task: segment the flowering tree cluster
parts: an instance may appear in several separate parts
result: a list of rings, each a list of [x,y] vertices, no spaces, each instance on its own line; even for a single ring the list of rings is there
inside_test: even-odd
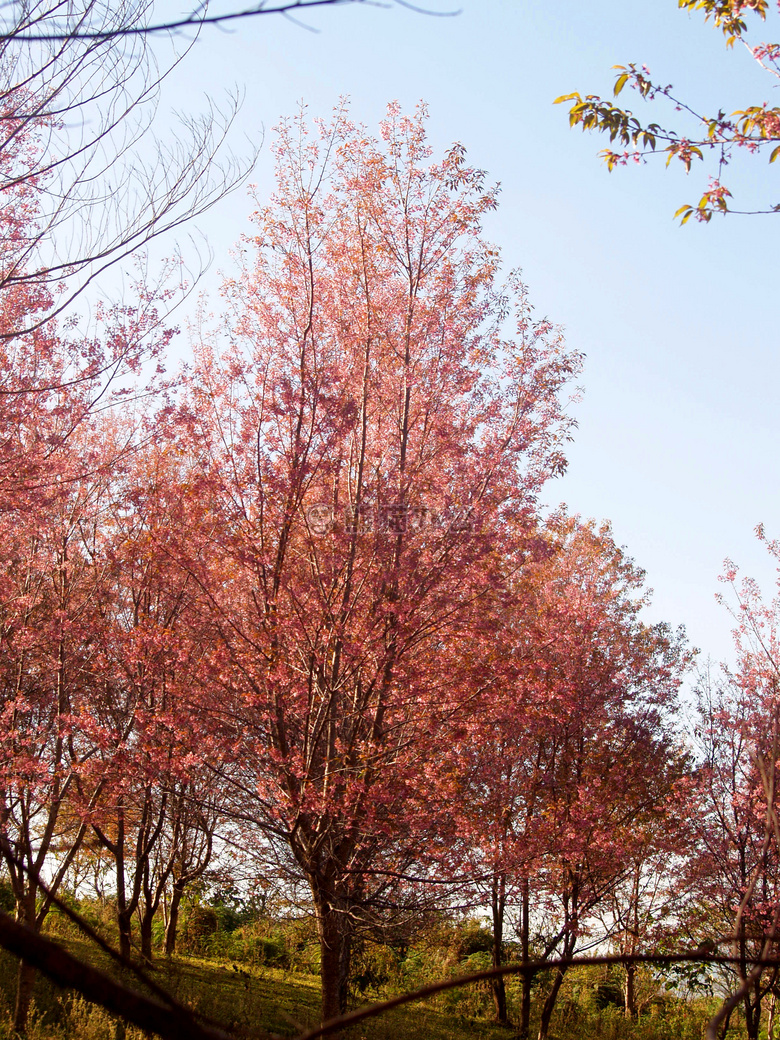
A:
[[[668,102],[681,119],[689,119],[688,125],[647,121],[609,99],[594,95],[568,94],[558,98],[556,103],[570,103],[570,125],[606,133],[611,145],[601,153],[610,170],[633,161],[641,164],[654,154],[665,154],[667,166],[676,159],[689,172],[695,160],[712,163],[709,182],[697,204],[683,204],[675,214],[684,225],[691,217],[707,222],[715,213],[774,213],[780,211],[780,202],[753,209],[735,209],[731,204],[732,192],[724,182],[727,164],[740,152],[753,155],[765,155],[772,164],[780,154],[780,108],[766,101],[730,113],[724,108],[707,112],[679,97],[671,84],[665,85],[653,80],[647,66],[615,66],[617,74],[613,95],[616,99],[628,85],[644,102]],[[749,36],[750,22],[758,18],[764,22],[771,10],[768,0],[677,0],[683,10],[703,12],[706,19],[723,32],[728,48],[737,45],[745,48],[753,61],[775,79],[780,77],[780,44],[768,42],[753,43]]]
[[[769,1028],[775,1017],[777,968],[754,966],[756,959],[776,956],[780,934],[780,825],[778,821],[777,766],[778,756],[778,624],[780,600],[765,603],[758,585],[750,579],[739,580],[737,568],[728,560],[722,580],[731,588],[726,602],[736,621],[737,665],[732,669],[723,669],[720,676],[706,676],[700,684],[696,739],[699,768],[694,796],[697,807],[691,836],[695,853],[687,868],[685,882],[692,897],[688,904],[692,930],[709,937],[713,947],[728,949],[734,959],[730,972],[734,998],[722,1009],[721,1024],[724,1033],[734,1010],[741,1003],[748,1037],[759,1037],[763,1002],[771,995]],[[775,561],[780,560],[780,544],[767,539],[761,526],[757,532]]]
[[[165,952],[173,953],[182,897],[214,865],[228,877],[237,846],[255,873],[305,888],[320,942],[323,1020],[345,1011],[355,942],[431,906],[470,905],[491,913],[494,969],[505,968],[506,936],[517,934],[524,961],[548,964],[539,1036],[547,1037],[569,961],[606,942],[628,958],[624,982],[626,1014],[642,1006],[636,959],[676,937],[735,934],[737,988],[749,1022],[758,1023],[770,976],[754,975],[753,960],[774,950],[778,827],[774,793],[774,628],[751,586],[741,594],[742,656],[727,699],[707,709],[706,749],[695,769],[674,722],[677,689],[690,660],[682,634],[643,621],[644,576],[603,526],[539,510],[539,492],[563,468],[581,359],[548,321],[535,321],[520,277],[500,280],[500,256],[480,231],[498,196],[458,144],[436,159],[425,136],[425,109],[409,117],[392,104],[376,138],[351,122],[345,108],[312,130],[302,117],[279,129],[276,195],[257,212],[217,320],[202,322],[176,392],[154,380],[130,394],[124,377],[163,351],[171,335],[160,316],[161,294],[140,285],[135,302],[106,312],[90,335],[54,318],[57,287],[46,277],[15,278],[1,289],[4,352],[0,355],[0,852],[16,906],[15,949],[36,950],[48,910],[84,863],[97,864],[114,899],[122,959],[152,961],[154,921],[165,914]],[[4,199],[3,221],[18,242],[38,218],[29,181],[21,181]],[[33,976],[30,955],[20,966],[14,1028],[25,1029]],[[520,1032],[529,1034],[532,974],[525,973]],[[506,994],[498,974],[492,982],[497,1018],[507,1020]],[[19,144],[36,148],[36,129],[29,125]]]

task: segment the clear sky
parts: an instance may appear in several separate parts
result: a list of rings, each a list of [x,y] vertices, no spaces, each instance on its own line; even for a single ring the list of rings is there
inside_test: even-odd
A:
[[[590,0],[426,0],[430,10],[463,9],[456,17],[430,17],[397,6],[349,5],[307,14],[304,20],[316,33],[274,15],[234,24],[232,31],[206,30],[166,91],[164,106],[194,113],[236,84],[246,95],[232,142],[240,153],[245,136],[263,144],[254,178],[261,197],[272,188],[270,133],[275,123],[305,101],[312,115],[327,115],[343,94],[351,98],[353,117],[374,129],[391,98],[410,110],[421,98],[429,105],[431,142],[440,150],[457,139],[502,188],[502,204],[485,231],[503,250],[507,266],[521,266],[538,314],[564,326],[569,344],[587,355],[577,437],[570,449],[570,473],[547,488],[547,504],[565,501],[572,512],[612,521],[616,538],[646,570],[655,595],[651,618],[686,625],[692,642],[716,660],[731,657],[730,617],[715,601],[722,561],[728,555],[772,592],[775,573],[752,531],[762,521],[769,535],[780,536],[778,470],[780,355],[777,350],[778,266],[774,243],[780,216],[736,217],[680,228],[671,216],[680,204],[697,200],[707,180],[702,171],[664,170],[663,161],[609,174],[596,154],[607,141],[569,129],[565,106],[552,106],[555,97],[571,91],[609,93],[616,63],[638,62],[694,104],[729,111],[772,97],[772,81],[738,48],[727,52],[719,32],[677,9],[677,0]],[[228,250],[248,227],[251,202],[241,189],[197,222],[216,258],[203,286],[213,293],[219,268],[229,269]],[[729,172],[742,202],[780,203],[777,165],[758,160]],[[776,21],[763,32],[768,39],[780,39]],[[639,111],[642,102],[625,94],[622,98]]]

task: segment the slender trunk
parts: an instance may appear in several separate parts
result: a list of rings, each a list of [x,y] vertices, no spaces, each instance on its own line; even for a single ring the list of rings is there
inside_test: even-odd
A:
[[[720,1036],[720,1040],[724,1040],[729,1032],[731,1016],[732,1018],[733,1008],[728,1013],[725,1018],[721,1024]]]
[[[116,858],[117,917],[117,923],[119,935],[119,951],[122,957],[129,959],[131,955],[132,921],[132,907],[128,907],[125,882],[124,857],[122,847],[118,839],[117,845],[120,851]]]
[[[761,1014],[761,977],[759,976],[744,996],[742,1003],[744,1011],[745,1029],[747,1040],[758,1040]],[[743,932],[738,945],[738,949],[740,958],[739,973],[741,979],[746,979],[753,966],[747,961],[748,953],[747,944]]]
[[[530,926],[529,922],[530,908],[530,882],[526,876],[522,881],[521,904],[521,927],[520,931],[521,945],[521,959],[526,962],[530,959]],[[531,994],[531,990],[533,979],[531,972],[525,971],[522,975],[521,1018],[518,1035],[520,1040],[527,1040],[530,1034]]]
[[[172,891],[171,900],[168,912],[168,919],[165,932],[165,952],[166,956],[172,956],[176,951],[177,932],[181,900],[183,895],[184,886],[174,883]]]
[[[773,989],[771,996],[768,1012],[767,1031],[767,1040],[774,1040],[775,1013],[776,1011],[776,994]]]
[[[640,861],[635,861],[631,897],[631,903],[629,908],[630,920],[627,924],[626,931],[624,952],[630,955],[636,954],[639,947],[639,935],[640,931],[639,916],[641,865]],[[636,1018],[638,1014],[636,991],[636,963],[627,961],[625,969],[624,1009],[626,1018]]]
[[[549,1027],[552,1015],[565,974],[565,969],[557,968],[552,986],[548,994],[543,1007],[540,1022],[538,1040],[547,1040],[549,1031]]]
[[[17,979],[13,1023],[13,1032],[21,1035],[25,1034],[32,998],[32,992],[36,977],[36,969],[24,960],[20,960],[17,971]]]
[[[36,975],[36,969],[25,961],[20,959],[17,971],[17,982],[13,1021],[13,1031],[21,1035],[25,1034],[32,998],[32,993]],[[29,928],[39,932],[36,920],[35,905],[36,888],[31,882],[27,887],[22,899],[17,902],[17,921]]]
[[[117,921],[119,936],[119,951],[122,956],[129,959],[131,955],[132,917],[133,908],[128,905],[126,887],[126,878],[124,852],[125,833],[124,820],[124,808],[121,798],[118,807],[117,835],[116,844],[112,848],[115,858],[116,893],[117,905]]]
[[[120,796],[117,802],[117,825],[116,840],[112,841],[101,828],[93,823],[93,829],[101,845],[109,851],[114,860],[116,892],[116,915],[119,938],[119,952],[124,958],[129,958],[131,953],[132,915],[138,900],[128,902],[126,886],[125,853],[125,830],[124,799]]]
[[[493,932],[492,957],[492,967],[497,968],[501,967],[503,960],[503,931],[506,895],[506,876],[502,874],[493,877],[491,897]],[[501,1024],[507,1024],[508,1020],[505,985],[503,975],[491,980],[491,985],[494,1003],[496,1021]]]
[[[132,911],[125,908],[117,913],[117,921],[119,933],[119,951],[122,957],[128,959],[131,957],[132,947]]]
[[[142,957],[147,963],[151,964],[153,957],[152,945],[153,933],[152,927],[155,912],[155,908],[145,907],[141,918],[140,933],[141,953]]]
[[[568,969],[565,965],[556,969],[552,986],[544,1003],[541,1016],[538,1040],[547,1040],[551,1018],[566,973]],[[568,961],[573,955],[577,943],[576,932],[572,929],[565,934],[561,957],[562,961]],[[567,923],[571,923],[571,918],[567,912]]]
[[[745,1026],[747,1036],[747,1040],[758,1040],[761,1014],[760,978],[751,991],[747,993],[744,1000]]]
[[[637,1016],[636,993],[636,963],[630,962],[625,965],[625,998],[624,1009],[626,1018],[634,1018]]]

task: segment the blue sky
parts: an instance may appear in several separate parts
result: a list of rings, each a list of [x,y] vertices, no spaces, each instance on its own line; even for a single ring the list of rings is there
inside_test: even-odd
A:
[[[246,94],[232,143],[240,153],[245,137],[263,145],[254,177],[261,198],[272,186],[271,127],[305,101],[312,116],[327,115],[343,94],[351,99],[353,118],[374,128],[392,98],[410,110],[421,98],[429,105],[431,141],[439,151],[456,139],[502,188],[501,206],[486,226],[486,235],[501,247],[508,267],[520,266],[538,314],[564,326],[569,344],[587,355],[577,437],[570,449],[570,473],[547,488],[547,503],[567,502],[571,511],[612,521],[616,538],[646,570],[655,594],[651,618],[686,625],[692,642],[716,660],[731,657],[730,617],[715,601],[722,561],[728,555],[771,593],[776,573],[752,531],[762,521],[769,535],[780,536],[778,469],[780,358],[777,349],[777,263],[774,243],[780,216],[737,217],[681,228],[671,218],[678,205],[698,199],[707,177],[695,168],[689,177],[658,162],[608,173],[596,154],[607,142],[569,129],[566,109],[551,102],[569,91],[609,93],[615,64],[641,63],[693,104],[730,111],[772,97],[772,81],[738,48],[727,52],[719,32],[677,9],[677,0],[593,0],[587,5],[566,0],[427,0],[430,10],[463,9],[457,17],[430,17],[400,8],[351,5],[309,13],[304,20],[316,33],[274,15],[238,23],[230,31],[206,30],[166,90],[163,106],[194,113],[235,85]],[[202,286],[213,295],[220,269],[229,269],[228,250],[248,227],[251,201],[241,189],[197,222],[216,259]],[[733,167],[729,180],[745,202],[780,202],[776,167],[761,159]],[[639,111],[643,103],[627,94],[622,98]],[[760,37],[779,38],[776,23]]]

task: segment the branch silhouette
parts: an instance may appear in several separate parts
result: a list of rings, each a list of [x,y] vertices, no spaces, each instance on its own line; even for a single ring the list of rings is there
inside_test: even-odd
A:
[[[63,42],[71,40],[101,41],[119,37],[146,36],[154,34],[179,32],[188,29],[200,30],[203,26],[218,26],[234,21],[247,19],[263,15],[278,14],[290,16],[317,8],[357,4],[380,8],[389,8],[393,2],[416,13],[436,17],[451,17],[460,14],[460,9],[437,11],[400,0],[315,0],[281,0],[281,2],[269,4],[262,1],[248,8],[209,16],[207,2],[183,18],[149,25],[123,26],[108,30],[90,32],[81,30],[44,33],[13,32],[0,35],[0,42],[12,39],[19,42],[37,43],[44,42]]]

